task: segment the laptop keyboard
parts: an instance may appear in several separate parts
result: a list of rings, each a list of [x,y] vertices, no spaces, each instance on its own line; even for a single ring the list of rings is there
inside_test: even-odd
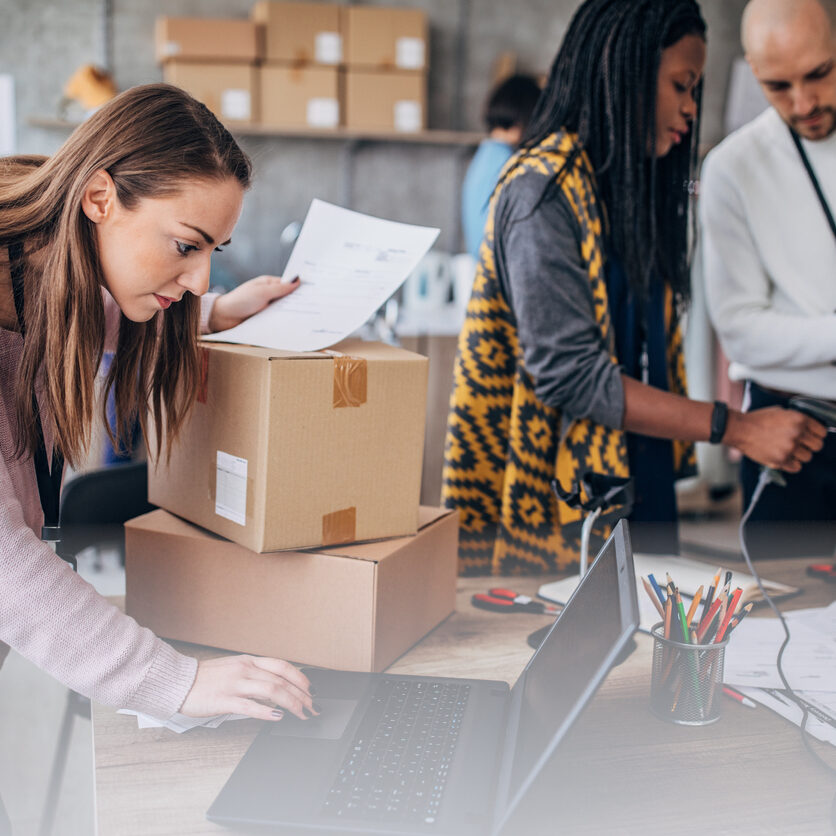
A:
[[[387,676],[380,681],[325,802],[325,814],[355,819],[416,822],[432,825],[438,816],[470,689],[470,685],[454,682],[409,681]]]

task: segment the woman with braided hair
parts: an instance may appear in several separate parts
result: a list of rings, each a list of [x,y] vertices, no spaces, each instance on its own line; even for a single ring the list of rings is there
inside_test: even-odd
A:
[[[461,572],[509,574],[565,569],[579,559],[581,511],[556,500],[549,486],[554,478],[568,491],[589,472],[634,479],[635,502],[630,513],[636,549],[678,551],[674,479],[693,472],[693,441],[728,443],[759,462],[795,473],[822,446],[823,427],[797,413],[771,408],[745,414],[686,398],[680,316],[689,298],[689,197],[696,164],[702,75],[706,53],[704,21],[695,0],[585,0],[571,22],[518,153],[506,164],[492,200],[473,291],[459,343],[445,452],[443,500],[461,512]],[[604,516],[596,535],[604,537],[609,529]]]

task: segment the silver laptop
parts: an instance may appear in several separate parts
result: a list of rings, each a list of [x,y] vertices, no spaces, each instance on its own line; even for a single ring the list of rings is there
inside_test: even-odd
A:
[[[287,713],[282,721],[265,725],[208,811],[207,817],[216,823],[290,833],[439,834],[499,834],[512,823],[535,782],[637,628],[639,619],[628,524],[621,520],[513,687],[494,681],[306,669],[322,711],[319,717],[304,722]]]

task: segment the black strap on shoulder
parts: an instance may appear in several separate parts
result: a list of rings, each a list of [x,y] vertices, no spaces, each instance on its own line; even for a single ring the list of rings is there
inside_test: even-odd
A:
[[[63,457],[53,445],[52,467],[48,465],[44,436],[37,398],[33,391],[33,410],[35,418],[38,442],[34,455],[34,460],[39,494],[44,516],[44,533],[44,539],[58,541],[60,501],[60,490],[64,464]],[[23,246],[21,242],[13,242],[8,248],[14,302],[21,334],[25,339],[24,294],[24,277]]]
[[[825,196],[822,190],[814,170],[804,149],[799,136],[794,130],[790,128],[790,134],[800,156],[826,217],[831,230],[836,239],[836,223]]]

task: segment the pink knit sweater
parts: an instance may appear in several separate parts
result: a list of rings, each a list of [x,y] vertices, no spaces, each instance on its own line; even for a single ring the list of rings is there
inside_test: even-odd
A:
[[[83,580],[39,538],[43,517],[32,458],[15,459],[15,383],[22,346],[21,334],[0,328],[0,531],[0,664],[7,654],[9,646],[72,689],[104,704],[132,709],[165,720],[180,708],[195,678],[197,660],[181,654],[101,597],[90,584]],[[105,293],[109,346],[114,344],[119,311],[111,297]],[[215,294],[208,294],[202,298],[201,326],[204,333]],[[48,457],[51,461],[52,422],[42,414]]]

